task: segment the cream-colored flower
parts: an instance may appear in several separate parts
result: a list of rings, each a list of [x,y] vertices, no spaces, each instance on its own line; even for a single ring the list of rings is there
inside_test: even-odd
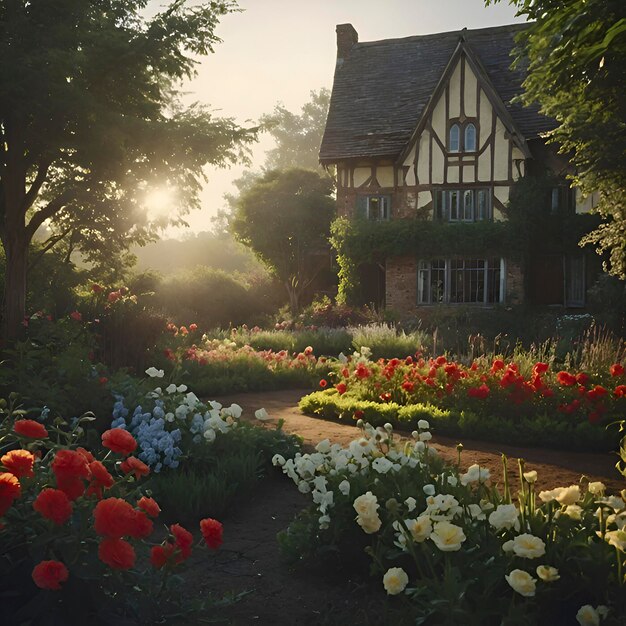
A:
[[[383,584],[385,589],[389,595],[398,595],[405,589],[409,581],[408,576],[404,570],[396,567],[397,568],[390,568],[385,574],[383,578]]]
[[[610,531],[605,533],[605,540],[611,545],[612,545],[622,552],[626,552],[626,530],[616,530],[614,531]]]
[[[380,457],[375,459],[372,465],[372,469],[381,474],[385,474],[391,470],[394,464],[388,459],[384,457]]]
[[[565,506],[571,505],[577,502],[581,499],[580,487],[577,485],[572,485],[564,489],[556,496],[556,500],[561,504]]]
[[[441,551],[457,551],[461,549],[461,544],[467,539],[462,529],[458,526],[446,521],[442,521],[435,524],[432,532],[430,538]]]
[[[435,486],[432,484],[428,484],[423,486],[423,490],[426,495],[429,496],[434,496],[435,494]]]
[[[356,498],[353,503],[353,507],[359,516],[366,517],[377,515],[377,511],[379,507],[376,496],[369,491],[364,494]]]
[[[507,540],[502,546],[502,550],[507,553],[509,553],[513,552],[514,546],[514,541],[512,540]]]
[[[482,509],[479,504],[473,503],[468,505],[468,509],[470,516],[474,519],[478,520],[482,520],[486,519],[485,513]]]
[[[414,541],[418,543],[421,543],[427,539],[432,534],[432,522],[429,516],[423,515],[415,519],[406,520],[406,525]]]
[[[512,529],[519,530],[520,525],[519,520],[519,512],[514,504],[508,504],[504,505],[499,505],[489,516],[489,522],[496,530],[507,529]]]
[[[559,494],[565,489],[561,487],[558,487],[551,490],[541,491],[539,493],[539,498],[545,503],[549,502],[556,499]]]
[[[603,495],[606,487],[603,482],[598,481],[595,482],[590,482],[588,485],[588,490],[590,494],[597,495]]]
[[[516,555],[523,558],[537,558],[545,554],[545,544],[543,540],[528,533],[524,533],[515,537],[513,541],[513,550]]]
[[[412,512],[416,507],[417,501],[412,497],[408,497],[404,502],[404,503],[407,507],[408,512]]]
[[[255,418],[260,421],[266,421],[270,419],[270,417],[265,408],[262,408],[255,411]]]
[[[522,570],[516,569],[511,571],[509,575],[505,575],[505,578],[514,591],[525,597],[532,597],[535,595],[536,585],[536,580],[528,573]]]
[[[420,430],[426,430],[430,428],[429,422],[426,420],[423,419],[419,420],[417,425]]]
[[[281,455],[279,454],[275,454],[272,458],[272,463],[273,467],[278,465],[282,467],[285,463],[286,462],[285,458]]]
[[[599,626],[600,622],[600,616],[597,611],[590,605],[583,605],[578,611],[576,615],[576,619],[581,626]]]
[[[531,470],[533,471],[524,472],[523,475],[524,479],[529,483],[535,483],[537,479],[538,475],[536,470]]]
[[[357,516],[356,521],[366,534],[372,534],[378,531],[381,527],[382,523],[377,513],[372,514],[374,515],[366,516]]]
[[[331,446],[329,439],[325,439],[321,441],[315,446],[316,451],[317,451],[323,454],[330,452]]]
[[[482,468],[477,464],[472,464],[468,469],[466,473],[460,476],[461,483],[465,486],[471,483],[477,482],[482,483],[489,479],[490,475],[490,471],[486,468]]]
[[[563,515],[564,514],[568,516],[574,520],[580,520],[583,512],[583,508],[576,504],[571,504],[566,507],[563,511]]]
[[[553,567],[544,565],[539,565],[536,570],[538,577],[545,582],[552,582],[558,580],[560,577],[559,573],[557,569]]]
[[[338,486],[339,491],[345,496],[349,495],[351,485],[350,484],[348,480],[343,480]]]

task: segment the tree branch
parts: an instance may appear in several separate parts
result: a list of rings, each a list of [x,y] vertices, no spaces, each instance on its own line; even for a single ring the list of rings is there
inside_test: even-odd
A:
[[[21,207],[20,207],[24,215],[33,204],[42,186],[46,179],[49,168],[52,162],[52,159],[46,158],[40,165],[34,180],[24,197]]]
[[[38,228],[42,225],[44,221],[52,217],[57,213],[72,200],[75,198],[75,192],[69,190],[62,193],[33,215],[26,228],[26,234],[31,240]]]
[[[44,246],[37,254],[28,265],[28,272],[42,259],[46,252],[50,251],[53,247],[67,236],[67,234],[71,232],[72,228],[68,228],[58,235],[52,236],[47,240]]]

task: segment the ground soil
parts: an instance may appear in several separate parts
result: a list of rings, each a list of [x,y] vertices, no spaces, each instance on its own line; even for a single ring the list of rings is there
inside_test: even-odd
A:
[[[385,595],[380,586],[364,577],[359,579],[339,562],[324,575],[304,569],[290,570],[279,555],[276,536],[309,501],[298,492],[291,481],[280,475],[275,475],[263,481],[252,497],[224,520],[225,530],[223,547],[211,556],[208,569],[205,551],[199,551],[186,578],[193,593],[220,597],[229,592],[251,592],[235,604],[215,612],[237,626],[252,624],[293,625],[360,625],[396,623],[388,614]],[[622,489],[625,483],[615,469],[616,455],[555,451],[538,448],[524,448],[510,444],[488,443],[465,439],[461,462],[463,469],[474,463],[489,468],[494,482],[502,483],[502,453],[508,457],[512,482],[515,489],[518,457],[526,460],[526,470],[537,469],[539,488],[546,489],[578,483],[583,474],[590,480],[602,480],[613,492]],[[347,443],[361,433],[354,425],[327,421],[301,414],[297,407],[298,400],[305,392],[296,390],[245,394],[215,399],[226,405],[236,402],[244,409],[243,419],[254,420],[255,409],[265,408],[271,417],[265,424],[272,427],[282,418],[285,432],[300,434],[308,448],[327,438],[333,442]],[[431,443],[444,458],[456,462],[458,441],[436,436]]]

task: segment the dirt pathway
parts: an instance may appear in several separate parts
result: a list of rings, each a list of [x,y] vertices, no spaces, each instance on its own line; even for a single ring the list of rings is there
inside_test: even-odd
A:
[[[527,470],[537,470],[539,476],[537,484],[539,488],[546,489],[578,483],[583,474],[591,481],[601,480],[613,491],[618,491],[626,487],[626,483],[614,467],[618,457],[614,454],[605,454],[548,450],[543,448],[532,448],[467,439],[462,439],[464,448],[460,464],[465,468],[475,463],[488,468],[496,482],[502,482],[502,467],[501,454],[508,456],[511,478],[517,475],[518,459],[525,458]],[[266,423],[273,426],[281,419],[285,420],[284,431],[299,434],[307,445],[314,446],[321,440],[327,438],[334,442],[345,444],[360,436],[360,430],[351,424],[324,420],[304,415],[298,409],[298,402],[307,390],[278,391],[250,393],[214,398],[223,404],[238,403],[244,410],[244,418],[254,421],[254,410],[264,407],[271,418]],[[436,430],[432,443],[444,459],[456,462],[457,457],[456,445],[459,441],[436,435]]]

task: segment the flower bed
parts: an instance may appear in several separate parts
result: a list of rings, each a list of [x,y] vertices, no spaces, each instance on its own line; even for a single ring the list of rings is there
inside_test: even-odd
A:
[[[333,363],[332,386],[323,378],[319,385],[329,388],[302,398],[300,406],[304,412],[328,418],[364,418],[376,425],[388,422],[404,428],[413,428],[419,419],[431,419],[439,433],[572,449],[615,449],[620,436],[615,429],[607,431],[604,427],[622,417],[626,409],[626,379],[623,366],[616,362],[608,371],[589,374],[583,372],[553,371],[547,363],[537,362],[525,373],[518,364],[498,359],[489,362],[485,358],[477,359],[469,366],[450,361],[444,356],[433,359],[412,358],[371,361],[366,348],[351,358]]]
[[[535,624],[618,624],[626,609],[625,579],[626,521],[625,491],[619,496],[607,496],[601,483],[571,485],[537,493],[534,487],[538,475],[520,464],[521,491],[515,503],[506,480],[502,492],[490,485],[488,471],[475,465],[462,474],[457,467],[444,465],[430,446],[429,423],[422,420],[413,434],[414,442],[405,444],[395,442],[391,425],[377,429],[359,420],[363,436],[344,447],[321,441],[315,452],[288,459],[278,456],[274,460],[304,493],[310,493],[313,502],[280,537],[283,552],[293,561],[309,567],[313,561],[341,557],[341,561],[359,563],[357,555],[367,554],[373,570],[389,595],[399,596],[398,610],[413,623],[452,624],[530,623]]]

